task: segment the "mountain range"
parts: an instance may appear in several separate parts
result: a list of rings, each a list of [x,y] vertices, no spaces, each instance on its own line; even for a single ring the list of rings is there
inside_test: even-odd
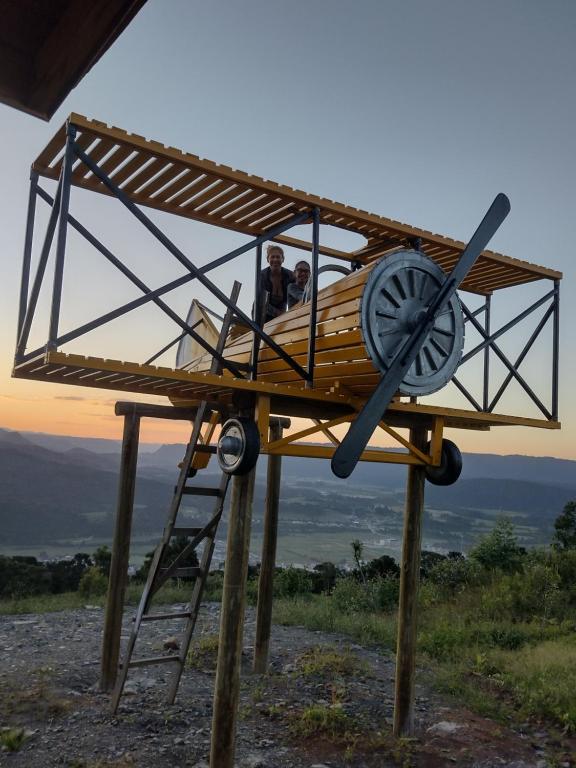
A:
[[[116,501],[120,446],[118,441],[12,432],[0,429],[0,551],[13,551],[16,546],[42,546],[78,540],[111,540]],[[546,457],[500,456],[489,454],[465,454],[461,479],[451,487],[426,486],[424,533],[424,547],[441,551],[467,548],[493,525],[497,515],[507,515],[514,521],[520,542],[528,546],[544,544],[550,540],[553,523],[567,501],[576,498],[576,462]],[[400,547],[406,469],[403,465],[361,463],[348,481],[335,479],[327,461],[287,457],[283,459],[279,535],[297,551],[299,546],[317,544],[319,559],[328,559],[330,541],[346,542],[359,537],[374,551],[392,553]],[[139,455],[133,530],[134,536],[153,541],[163,528],[164,518],[184,449],[182,445],[144,446]],[[261,534],[266,462],[261,459],[257,474],[253,521],[254,536]],[[189,526],[204,519],[210,507],[208,499],[194,497],[183,512]],[[205,474],[208,484],[215,481],[216,465],[214,459]]]

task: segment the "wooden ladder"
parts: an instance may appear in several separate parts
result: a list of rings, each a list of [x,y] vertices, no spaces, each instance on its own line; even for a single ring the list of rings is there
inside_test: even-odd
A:
[[[205,454],[215,452],[208,442],[221,417],[207,401],[202,401],[199,405],[170,506],[162,538],[155,550],[123,659],[120,663],[115,687],[112,696],[112,711],[116,713],[124,687],[129,669],[133,668],[166,663],[174,667],[167,698],[168,703],[173,703],[176,695],[197,619],[214,549],[216,536],[231,475],[222,472],[220,484],[216,487],[188,486],[188,479],[197,475],[198,467],[206,466]],[[143,658],[132,658],[140,628],[143,622],[184,619],[185,625],[177,654],[169,654]],[[150,611],[153,596],[168,579],[174,577],[196,577],[190,601],[182,612],[156,613]],[[184,495],[209,496],[216,500],[209,520],[201,529],[177,526],[177,518]],[[173,538],[184,536],[191,539],[169,565],[164,565],[164,556]],[[221,355],[234,315],[229,309],[224,318],[216,348]],[[204,545],[199,567],[194,568],[183,568],[181,564],[203,541]],[[235,281],[230,299],[236,303],[241,285]],[[220,374],[221,366],[214,358],[211,372]]]
[[[174,492],[162,538],[155,551],[123,659],[119,666],[118,677],[112,696],[112,710],[116,712],[130,668],[166,663],[174,666],[168,696],[169,704],[174,701],[194,630],[214,550],[216,534],[222,513],[230,476],[223,473],[218,486],[188,485],[188,479],[195,476],[197,472],[191,465],[200,445],[201,424],[207,423],[208,428],[215,420],[206,417],[209,410],[206,403],[202,403],[199,408],[178,480]],[[142,658],[132,658],[141,625],[145,622],[182,619],[185,623],[178,653]],[[174,577],[186,578],[195,577],[191,599],[184,611],[161,613],[151,611],[152,598],[167,580]],[[202,527],[182,527],[177,525],[177,516],[184,495],[208,496],[215,499],[214,507],[207,523]],[[190,540],[181,552],[168,565],[164,561],[166,552],[174,537],[186,537]],[[182,567],[182,563],[191,552],[204,543],[199,567]]]

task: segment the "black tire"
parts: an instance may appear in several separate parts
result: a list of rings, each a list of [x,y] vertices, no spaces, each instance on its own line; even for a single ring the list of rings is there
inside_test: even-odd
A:
[[[425,469],[426,478],[431,484],[441,486],[447,486],[456,482],[461,474],[462,468],[462,455],[458,447],[451,441],[447,439],[442,439],[442,449],[440,466],[436,467],[427,465]],[[430,444],[428,444],[428,449],[430,448]]]
[[[256,424],[253,420],[244,418],[229,419],[224,423],[218,444],[217,457],[220,468],[226,473],[232,475],[244,475],[251,471],[256,464],[260,450],[260,435]],[[223,438],[233,436],[239,444],[237,453],[226,452],[223,448]]]

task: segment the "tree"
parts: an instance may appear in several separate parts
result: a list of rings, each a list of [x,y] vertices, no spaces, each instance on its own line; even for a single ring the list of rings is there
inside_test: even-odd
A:
[[[102,545],[94,552],[92,558],[94,565],[102,575],[108,578],[110,570],[112,554],[107,545]]]
[[[566,550],[576,548],[576,501],[572,500],[564,506],[562,513],[556,519],[554,523],[553,547],[558,550]]]
[[[314,586],[313,591],[317,593],[325,592],[327,593],[331,593],[335,585],[337,577],[341,574],[340,570],[331,562],[327,561],[314,566],[312,575]]]
[[[84,573],[92,564],[90,555],[83,553],[76,553],[73,558],[48,563],[47,568],[52,577],[52,593],[59,593],[77,591],[81,577]]]
[[[368,562],[365,567],[365,572],[368,579],[372,579],[378,577],[399,576],[400,569],[393,557],[387,555],[383,555]]]
[[[190,540],[185,536],[179,536],[172,539],[165,551],[161,564],[161,568],[167,568],[174,560],[185,548]],[[155,551],[152,551],[146,554],[144,563],[134,577],[140,581],[146,581],[148,574]],[[179,568],[199,567],[199,561],[195,550],[191,550],[179,564]],[[195,577],[190,578],[186,577],[186,580],[190,580]]]
[[[479,543],[470,552],[470,557],[477,561],[485,568],[491,570],[498,569],[508,573],[516,572],[521,570],[523,558],[527,551],[518,545],[513,525],[510,521],[501,517],[496,523],[492,531],[481,539]]]
[[[438,563],[446,559],[445,555],[432,551],[426,550],[422,550],[421,554],[420,569],[420,574],[421,578],[428,578],[431,571]]]
[[[351,542],[353,552],[353,556],[357,566],[358,571],[360,574],[363,582],[366,583],[366,579],[363,568],[363,543],[358,539],[356,539]]]
[[[0,598],[17,598],[29,595],[35,595],[49,593],[51,589],[51,578],[46,568],[33,557],[16,556],[11,558],[0,555]]]

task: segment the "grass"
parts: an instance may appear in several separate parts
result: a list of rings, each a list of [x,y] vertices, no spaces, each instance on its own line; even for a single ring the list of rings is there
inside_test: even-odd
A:
[[[368,664],[353,654],[348,647],[343,652],[331,646],[316,646],[307,650],[296,658],[295,663],[298,672],[306,677],[318,676],[327,677],[367,677],[370,671]]]
[[[106,595],[98,595],[84,596],[77,592],[41,595],[5,600],[0,600],[0,615],[18,615],[34,613],[45,613],[69,610],[80,609],[88,605],[100,607],[104,607],[106,600]],[[188,583],[179,585],[167,585],[159,590],[154,597],[154,603],[161,604],[183,603],[189,601],[193,589]],[[127,605],[138,605],[143,588],[142,584],[134,584],[129,586],[126,592],[125,600]]]
[[[394,616],[380,614],[366,613],[342,614],[328,597],[321,595],[312,595],[308,597],[277,601],[274,606],[273,619],[276,623],[287,625],[301,625],[313,631],[323,631],[344,634],[366,645],[376,645],[388,650],[394,650],[396,639],[396,620]]]
[[[67,712],[72,704],[71,700],[62,695],[62,692],[53,687],[50,680],[52,669],[47,667],[31,671],[27,687],[19,687],[15,684],[7,684],[3,690],[0,699],[0,717],[9,718],[14,717],[22,719],[32,715],[37,719],[50,720]]]
[[[204,635],[193,641],[187,656],[187,665],[195,669],[202,671],[214,670],[216,668],[219,642],[219,635]]]
[[[522,714],[551,720],[562,726],[567,733],[576,733],[576,701],[574,694],[576,687],[576,645],[573,639],[561,639],[547,641],[534,646],[528,646],[515,653],[508,651],[497,651],[486,656],[486,677],[494,681],[511,695]]]
[[[478,713],[501,722],[528,717],[543,718],[571,733],[576,733],[576,647],[573,621],[556,622],[543,620],[523,621],[484,618],[479,608],[479,593],[471,589],[453,599],[420,606],[418,643],[419,663],[428,668],[430,681],[438,691],[452,696]],[[396,642],[396,617],[390,614],[357,612],[350,614],[341,613],[328,596],[313,596],[278,601],[274,608],[274,621],[281,624],[303,626],[314,631],[334,632],[345,635],[364,645],[377,645],[388,651],[394,651]],[[321,665],[321,659],[310,658],[310,666]]]
[[[0,729],[0,746],[3,751],[12,752],[18,751],[25,741],[29,738],[30,734],[23,728],[4,727]]]
[[[356,722],[339,707],[320,705],[311,705],[290,715],[290,731],[295,737],[300,738],[314,736],[321,736],[333,742],[353,743],[357,740],[359,733]]]

